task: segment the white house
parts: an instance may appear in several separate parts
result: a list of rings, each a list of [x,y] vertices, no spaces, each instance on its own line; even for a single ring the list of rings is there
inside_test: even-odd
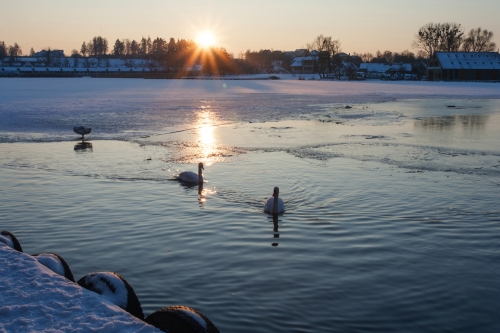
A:
[[[311,56],[306,56],[302,57],[298,57],[293,59],[291,66],[292,74],[310,74],[314,73],[314,65],[315,59]]]
[[[375,63],[361,63],[359,67],[360,71],[366,72],[366,78],[381,78],[384,74],[393,73],[407,74],[412,72],[412,64],[406,63],[397,63],[390,65],[391,64]]]

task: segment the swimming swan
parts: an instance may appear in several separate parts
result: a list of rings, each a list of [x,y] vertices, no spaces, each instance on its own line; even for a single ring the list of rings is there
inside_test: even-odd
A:
[[[285,210],[284,204],[282,199],[280,198],[279,197],[279,189],[278,187],[274,187],[273,195],[267,199],[266,203],[265,204],[265,212],[273,214],[279,213],[283,213]]]
[[[176,178],[181,181],[185,182],[194,183],[202,183],[203,179],[202,170],[204,170],[204,167],[202,162],[201,161],[198,165],[198,174],[195,173],[190,171],[181,172]]]

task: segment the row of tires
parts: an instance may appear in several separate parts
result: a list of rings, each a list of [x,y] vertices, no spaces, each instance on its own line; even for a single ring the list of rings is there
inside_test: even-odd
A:
[[[218,333],[219,331],[216,327],[207,317],[197,310],[193,308],[185,306],[172,306],[159,309],[145,318],[141,305],[137,296],[130,284],[119,274],[112,272],[98,272],[88,274],[75,282],[84,288],[97,293],[134,316],[159,329],[165,332],[174,333]],[[45,252],[32,255],[39,262],[56,273],[75,283],[74,277],[66,261],[59,254],[48,252]],[[19,252],[23,252],[21,245],[15,236],[11,233],[7,231],[0,231],[0,242],[4,243]]]

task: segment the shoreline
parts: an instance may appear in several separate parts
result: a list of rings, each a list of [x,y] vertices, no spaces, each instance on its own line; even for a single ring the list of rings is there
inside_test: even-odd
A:
[[[144,333],[161,331],[136,318],[98,294],[87,290],[59,275],[43,265],[30,255],[15,251],[0,241],[0,264],[3,268],[0,272],[2,303],[0,307],[0,313],[2,317],[0,328],[8,332],[16,332],[20,330],[34,330],[39,331],[54,330],[69,331],[79,330],[97,332],[139,332]]]

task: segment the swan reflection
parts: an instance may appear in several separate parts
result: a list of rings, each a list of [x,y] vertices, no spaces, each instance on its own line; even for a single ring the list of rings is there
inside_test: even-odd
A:
[[[207,202],[207,198],[208,196],[213,194],[217,192],[216,191],[214,188],[204,188],[204,183],[199,183],[198,186],[198,194],[199,196],[198,201],[201,208],[205,202],[206,203]]]
[[[198,202],[201,208],[207,201],[207,196],[216,192],[215,190],[208,188],[204,188],[204,183],[192,183],[179,181],[179,185],[185,188],[190,190],[189,192],[196,189],[198,193]]]
[[[92,151],[93,147],[91,142],[82,141],[74,145],[74,151],[86,150],[91,151]]]
[[[204,204],[206,201],[206,200],[203,187],[203,182],[200,182],[198,186],[198,190],[199,200],[198,199],[200,206]]]
[[[273,227],[273,238],[278,239],[279,237],[279,233],[278,229],[279,225],[279,214],[275,213],[273,215],[272,213]],[[278,241],[271,244],[271,245],[275,247],[279,245]],[[277,241],[276,239],[275,241]]]

